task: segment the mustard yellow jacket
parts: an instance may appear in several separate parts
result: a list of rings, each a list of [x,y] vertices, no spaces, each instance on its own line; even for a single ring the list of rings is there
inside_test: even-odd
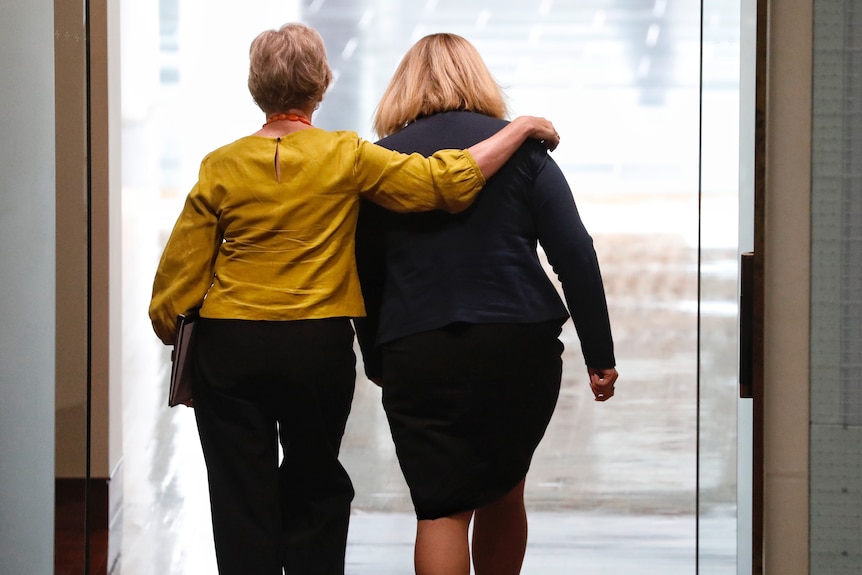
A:
[[[485,182],[470,153],[464,150],[442,151],[427,159],[418,154],[408,156],[393,152],[360,139],[356,133],[308,129],[279,138],[247,136],[212,152],[201,163],[198,181],[190,192],[165,248],[156,273],[149,312],[156,334],[165,344],[173,344],[177,314],[201,305],[201,317],[258,320],[291,320],[366,315],[355,264],[354,239],[360,195],[392,210],[401,212],[443,209],[454,212],[466,209]]]

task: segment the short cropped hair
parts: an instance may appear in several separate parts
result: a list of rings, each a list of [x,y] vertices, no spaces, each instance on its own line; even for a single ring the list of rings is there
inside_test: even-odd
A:
[[[319,103],[332,80],[332,73],[327,60],[324,43],[318,32],[303,24],[289,23],[276,30],[269,30],[261,33],[252,42],[249,53],[250,63],[249,67],[248,88],[255,102],[267,116],[294,108]]]
[[[374,128],[379,137],[383,137],[396,132],[420,117],[444,111],[468,110],[503,119],[508,113],[503,91],[488,69],[475,47],[463,37],[449,33],[438,33],[423,37],[408,50],[398,67],[376,110]]]

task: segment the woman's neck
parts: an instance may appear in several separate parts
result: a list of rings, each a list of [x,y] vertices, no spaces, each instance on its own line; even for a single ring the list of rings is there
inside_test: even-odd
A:
[[[311,117],[313,110],[305,110],[298,108],[292,108],[287,111],[269,114],[261,129],[257,131],[254,135],[274,137],[278,137],[298,131],[312,128]]]

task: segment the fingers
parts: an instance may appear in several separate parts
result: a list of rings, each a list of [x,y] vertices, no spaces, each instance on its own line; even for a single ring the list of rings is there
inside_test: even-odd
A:
[[[542,142],[548,150],[552,151],[556,149],[560,142],[560,136],[551,122],[543,118],[538,118],[542,124],[539,136]]]
[[[595,399],[595,401],[602,402],[606,401],[611,398],[615,395],[615,390],[613,387],[607,388],[597,387],[593,387],[593,391]]]
[[[602,382],[602,385],[610,386],[613,387],[618,379],[618,371],[614,368],[610,368],[606,369],[599,369],[591,371],[591,376],[594,375]]]
[[[541,140],[541,141],[549,151],[554,151],[560,143],[560,139],[559,134],[555,133],[553,137]]]
[[[602,402],[606,401],[615,395],[615,384],[618,378],[618,373],[615,368],[603,369],[598,369],[588,368],[588,372],[590,377],[590,387],[594,394],[596,401]]]
[[[546,119],[541,117],[527,116],[521,116],[514,121],[522,121],[527,123],[531,128],[531,137],[540,140],[543,145],[551,151],[555,150],[560,142],[560,136],[554,127],[553,123]]]

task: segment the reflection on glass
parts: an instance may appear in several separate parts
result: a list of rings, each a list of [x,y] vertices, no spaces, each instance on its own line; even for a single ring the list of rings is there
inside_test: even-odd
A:
[[[739,260],[737,255],[739,239],[739,116],[740,8],[729,2],[704,1],[703,36],[701,164],[700,292],[699,361],[700,392],[699,403],[700,422],[699,437],[699,565],[701,574],[736,574],[737,422],[738,388],[737,383],[737,349]]]
[[[163,406],[167,353],[150,333],[145,308],[157,259],[202,156],[216,146],[256,130],[263,119],[245,89],[247,45],[258,31],[300,18],[323,33],[336,80],[313,121],[324,129],[353,129],[368,139],[374,106],[405,49],[424,34],[447,30],[473,41],[510,97],[511,113],[549,116],[559,128],[563,143],[553,155],[568,177],[582,216],[595,241],[605,279],[621,376],[617,396],[606,404],[593,403],[573,326],[564,331],[566,370],[558,409],[528,477],[526,499],[531,511],[531,538],[523,573],[579,573],[694,573],[696,557],[697,441],[700,432],[701,529],[715,535],[706,540],[711,564],[735,564],[735,392],[736,212],[738,15],[720,2],[705,3],[705,48],[703,217],[699,234],[699,3],[628,0],[557,2],[474,1],[308,0],[293,3],[253,0],[240,12],[202,3],[162,0],[161,42],[153,37],[151,58],[161,63],[151,89],[146,131],[126,118],[127,149],[124,173],[132,173],[134,157],[158,157],[158,176],[124,183],[126,239],[126,347],[137,350],[128,363],[127,442],[127,500],[123,574],[213,572],[205,476],[191,411]],[[348,556],[349,573],[405,573],[412,567],[412,507],[396,460],[376,387],[360,378],[342,455],[357,488]],[[153,547],[164,549],[156,569],[150,557]],[[698,309],[701,314],[700,371],[698,375]],[[698,302],[699,257],[703,292]],[[699,399],[702,430],[697,428]]]

